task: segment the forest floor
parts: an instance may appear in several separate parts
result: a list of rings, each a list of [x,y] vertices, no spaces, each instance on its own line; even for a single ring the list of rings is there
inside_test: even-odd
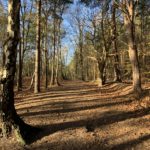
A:
[[[15,102],[17,111],[22,118],[28,123],[43,129],[39,134],[34,137],[36,139],[31,144],[23,147],[20,146],[12,139],[7,143],[1,142],[0,150],[150,150],[150,83],[143,86],[146,91],[139,101],[131,92],[131,84],[125,83],[109,83],[104,86],[105,87],[99,88],[92,83],[78,81],[70,82],[68,81],[63,83],[63,85],[59,87],[53,87],[38,94],[33,94],[29,91],[17,93]]]

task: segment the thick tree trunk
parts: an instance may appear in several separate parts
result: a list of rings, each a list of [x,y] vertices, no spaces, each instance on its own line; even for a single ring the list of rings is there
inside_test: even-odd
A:
[[[129,2],[125,1],[125,3],[127,6],[129,14],[125,14],[124,18],[124,22],[126,27],[127,35],[128,33],[128,38],[129,56],[132,67],[133,86],[133,89],[135,93],[140,94],[141,94],[142,90],[141,85],[141,76],[138,57],[137,47],[135,39],[135,10],[134,2],[133,0]]]
[[[141,83],[141,75],[139,65],[138,54],[136,45],[131,42],[131,44],[129,41],[129,55],[132,67],[132,71],[133,83],[133,89],[136,93],[140,94],[142,92]],[[132,26],[130,30],[132,31]]]
[[[117,36],[116,21],[116,12],[115,3],[113,0],[112,13],[112,32],[113,36],[112,34],[113,43],[111,44],[113,44],[114,58],[115,64],[114,62],[115,75],[115,79],[114,80],[118,82],[119,82],[123,81],[121,79],[121,73],[119,65],[119,58],[117,44]]]
[[[40,55],[41,51],[40,53],[41,37],[40,33],[41,31],[41,0],[38,0],[37,3],[37,26],[36,41],[36,48],[35,63],[35,78],[34,89],[34,93],[36,93],[40,92],[40,66],[41,62],[40,59]]]
[[[17,47],[19,40],[19,20],[20,0],[9,0],[8,3],[8,17],[7,40],[5,54],[6,57],[4,67],[2,83],[3,85],[2,97],[1,106],[1,113],[2,129],[2,133],[4,137],[7,137],[14,134],[15,135],[17,140],[23,144],[25,144],[25,139],[29,138],[28,137],[28,131],[31,129],[30,126],[24,123],[17,114],[15,109],[14,102],[14,80],[16,69],[16,61],[17,51]]]

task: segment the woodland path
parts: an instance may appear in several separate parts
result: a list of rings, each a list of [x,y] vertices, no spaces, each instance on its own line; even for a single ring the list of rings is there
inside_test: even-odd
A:
[[[108,149],[117,150],[150,150],[150,110],[146,103],[140,103],[130,94],[131,88],[131,84],[116,83],[112,83],[108,84],[102,88],[98,88],[91,83],[78,81],[72,82],[65,82],[62,86],[50,88],[47,92],[43,92],[38,94],[22,93],[17,94],[16,103],[16,107],[18,112],[23,119],[28,123],[32,125],[37,126],[44,130],[35,137],[36,140],[30,145],[23,148],[16,145],[15,148],[11,146],[11,149],[48,150],[110,150]],[[143,97],[144,102],[149,100],[149,94],[147,97]],[[146,85],[147,88],[148,89],[149,85]]]

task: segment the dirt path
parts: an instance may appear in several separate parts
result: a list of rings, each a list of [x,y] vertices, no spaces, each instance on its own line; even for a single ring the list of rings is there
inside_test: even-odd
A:
[[[23,148],[18,146],[14,147],[11,147],[11,149],[50,150],[110,150],[108,149],[117,150],[150,150],[150,110],[148,106],[149,104],[144,102],[150,102],[150,98],[149,95],[143,98],[140,103],[136,101],[132,94],[130,94],[131,88],[130,84],[109,84],[100,89],[93,85],[89,83],[85,83],[78,81],[74,82],[65,82],[64,86],[49,89],[49,91],[34,95],[28,94],[21,94],[16,97],[24,96],[21,100],[18,97],[16,100],[16,107],[18,112],[24,120],[32,125],[37,126],[42,128],[43,130],[40,134],[35,137],[36,140],[30,145]],[[8,149],[6,145],[5,147],[6,150]]]

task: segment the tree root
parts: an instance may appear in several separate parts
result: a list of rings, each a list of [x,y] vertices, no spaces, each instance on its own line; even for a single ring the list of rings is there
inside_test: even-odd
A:
[[[17,129],[16,127],[14,131],[15,131],[15,135],[17,139],[18,142],[23,145],[29,144],[33,142],[34,140],[35,135],[37,135],[37,133],[41,130],[38,128],[34,127],[27,124],[26,124],[23,126],[19,127],[18,125]]]
[[[18,143],[19,143],[24,146],[24,145],[32,143],[34,140],[35,135],[37,135],[37,134],[40,130],[40,129],[29,125],[25,123],[24,123],[20,118],[21,122],[17,124],[15,123],[8,124],[7,122],[3,122],[2,125],[3,123],[2,128],[2,137],[6,138],[7,139],[12,136],[12,137],[14,136]]]

